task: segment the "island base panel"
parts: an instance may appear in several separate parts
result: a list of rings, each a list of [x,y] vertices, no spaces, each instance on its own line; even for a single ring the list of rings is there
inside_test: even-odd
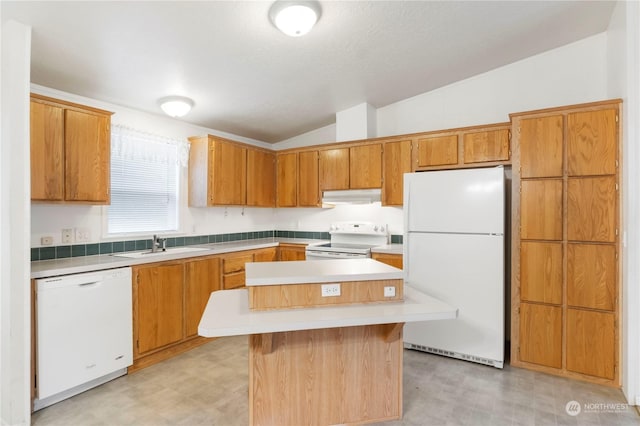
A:
[[[402,417],[402,324],[373,325],[249,335],[250,374],[249,379],[250,425],[303,425],[358,424],[398,419]]]

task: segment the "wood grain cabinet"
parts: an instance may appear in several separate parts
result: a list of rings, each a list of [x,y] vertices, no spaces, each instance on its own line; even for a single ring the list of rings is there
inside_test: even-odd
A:
[[[619,187],[619,101],[602,102],[512,115],[514,138],[513,189],[512,198],[516,210],[512,218],[513,231],[512,286],[512,365],[619,387],[619,329],[617,325],[620,314],[619,261],[620,192]]]
[[[393,206],[401,206],[403,203],[403,198],[404,194],[403,187],[404,174],[412,172],[412,164],[411,160],[412,150],[412,140],[399,140],[401,141],[386,142],[383,146],[383,174],[382,197],[382,205]]]
[[[337,148],[333,149],[319,150],[319,167],[320,191],[329,190],[345,190],[350,188],[350,173],[349,148]]]
[[[252,149],[247,149],[247,177],[246,200],[248,206],[265,207],[274,207],[276,194],[276,165],[275,154],[264,150]]]
[[[381,188],[382,184],[382,144],[378,143],[356,146],[349,148],[349,188],[354,189],[362,189]]]
[[[278,247],[278,261],[287,261],[306,260],[306,245],[302,244],[288,244],[280,243]]]
[[[208,257],[192,260],[188,260],[184,262],[184,295],[185,317],[185,335],[187,338],[197,336],[199,323],[207,303],[212,292],[221,290],[221,270],[219,257]]]
[[[127,369],[130,373],[164,360],[207,342],[209,339],[198,336],[197,328],[211,293],[221,289],[221,269],[219,256],[206,256],[137,266],[133,266],[133,315],[134,363]]]
[[[465,164],[474,163],[480,163],[500,161],[504,161],[508,160],[510,155],[509,148],[509,129],[502,129],[500,130],[491,130],[475,132],[470,132],[463,135],[463,152]]]
[[[277,188],[276,195],[276,207],[296,207],[298,204],[298,154],[295,152],[279,153],[276,156],[276,184]]]
[[[400,254],[376,253],[372,253],[372,258],[378,261],[403,270],[403,256]]]
[[[416,136],[413,151],[413,156],[415,164],[414,171],[463,168],[472,167],[498,165],[506,165],[511,163],[510,133],[511,123],[497,123],[488,125],[460,128],[431,132]]]
[[[276,171],[275,156],[273,152],[237,142],[213,136],[209,135],[198,137],[190,137],[189,168],[189,206],[196,207],[237,205],[239,206],[274,207],[276,194]]]
[[[305,151],[298,153],[298,167],[297,190],[297,205],[300,207],[317,207],[321,205],[319,164],[319,151]]]
[[[278,153],[276,157],[277,171],[277,196],[276,207],[317,207],[321,205],[319,186],[319,155],[318,151],[302,151],[296,152]]]
[[[193,207],[202,207],[218,205],[246,205],[247,177],[247,148],[234,142],[208,135],[203,137],[189,137],[190,144],[189,163],[189,205]]]
[[[106,111],[32,94],[30,105],[31,159],[31,197],[33,201],[93,204],[110,204],[110,128],[111,112]]]
[[[382,188],[382,144],[375,143],[349,147],[324,150],[319,151],[320,155],[320,190],[337,190]]]
[[[184,268],[182,262],[175,263],[168,262],[160,264],[133,267],[134,335],[134,359],[147,353],[181,341],[184,337],[184,308],[183,304],[184,282]]]

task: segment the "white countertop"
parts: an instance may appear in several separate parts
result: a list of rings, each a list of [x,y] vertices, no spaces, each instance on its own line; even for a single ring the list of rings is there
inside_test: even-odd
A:
[[[372,248],[371,251],[373,253],[396,254],[401,255],[403,254],[403,244],[393,243],[395,244],[388,244]]]
[[[405,284],[403,302],[391,302],[336,306],[289,309],[270,311],[250,311],[248,304],[248,289],[215,291],[211,295],[198,328],[199,335],[206,337],[218,337],[329,328],[381,324],[416,322],[434,320],[453,319],[457,317],[457,309],[419,291]]]
[[[404,279],[404,274],[402,270],[369,258],[360,259],[337,259],[319,260],[276,262],[247,263],[245,269],[246,285],[250,286],[334,282],[373,280]]]
[[[86,256],[31,262],[31,278],[33,279],[110,269],[130,266],[148,263],[159,262],[203,256],[258,249],[278,246],[279,242],[287,243],[306,244],[325,242],[325,240],[313,240],[282,238],[263,238],[265,239],[245,240],[212,244],[192,245],[186,247],[198,247],[207,249],[198,252],[176,253],[171,253],[171,248],[166,252],[144,258],[132,258],[122,257],[117,254]]]

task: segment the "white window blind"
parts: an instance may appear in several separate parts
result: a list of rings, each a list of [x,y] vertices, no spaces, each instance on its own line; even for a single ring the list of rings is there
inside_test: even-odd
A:
[[[158,232],[177,231],[179,227],[178,210],[180,166],[188,157],[188,147],[186,143],[148,134],[120,126],[112,126],[111,151],[111,203],[108,209],[108,234]]]

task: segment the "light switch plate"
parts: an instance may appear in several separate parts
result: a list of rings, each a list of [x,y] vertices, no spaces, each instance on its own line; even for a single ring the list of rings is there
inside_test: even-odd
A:
[[[72,243],[74,240],[74,235],[73,229],[69,228],[70,229],[62,229],[61,242],[64,243]]]
[[[384,289],[384,297],[395,297],[396,293],[396,290],[394,286],[385,286]]]
[[[44,246],[48,246],[53,244],[53,237],[51,236],[45,236],[41,237],[41,245]]]

